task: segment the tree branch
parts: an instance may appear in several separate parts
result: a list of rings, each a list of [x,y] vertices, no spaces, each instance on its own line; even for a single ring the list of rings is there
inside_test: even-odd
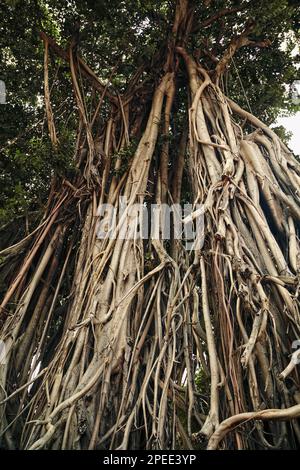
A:
[[[300,406],[299,404],[286,409],[270,409],[264,410],[257,412],[249,412],[238,414],[227,419],[222,422],[218,427],[211,437],[208,443],[207,450],[216,450],[219,444],[230,431],[237,426],[246,422],[250,420],[287,420],[294,419],[300,417]]]
[[[82,75],[90,82],[92,86],[102,94],[106,88],[105,86],[96,75],[84,61],[84,60],[78,57],[78,66],[80,67]],[[49,45],[57,55],[63,59],[69,64],[69,53],[64,50],[50,37],[44,32],[40,30],[39,35],[44,42],[48,42]],[[119,103],[118,102],[118,98],[114,96],[106,90],[106,95],[111,102],[115,104]]]
[[[217,77],[219,77],[225,70],[229,62],[236,52],[239,49],[246,46],[257,47],[267,47],[271,45],[271,40],[267,39],[263,41],[256,41],[250,40],[247,36],[251,29],[252,28],[247,28],[244,33],[239,36],[232,39],[228,47],[225,51],[223,55],[215,69]]]
[[[201,23],[200,27],[207,27],[219,19],[226,16],[239,12],[246,8],[244,7],[246,6],[241,6],[230,9],[228,8],[226,8],[221,10],[217,13],[213,15]]]

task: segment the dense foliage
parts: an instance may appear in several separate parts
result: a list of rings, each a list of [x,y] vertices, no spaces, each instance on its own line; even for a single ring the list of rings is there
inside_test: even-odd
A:
[[[69,0],[45,2],[41,0],[30,0],[23,2],[18,0],[2,1],[0,3],[1,18],[0,31],[0,79],[5,81],[7,88],[7,104],[1,106],[0,123],[0,175],[1,181],[0,226],[14,219],[16,215],[30,214],[40,209],[46,201],[51,173],[66,171],[71,164],[76,120],[74,113],[74,100],[69,88],[70,76],[68,65],[52,55],[50,73],[52,107],[56,118],[61,144],[61,148],[55,156],[52,152],[48,136],[43,103],[43,45],[38,32],[43,30],[65,48],[79,27],[79,52],[103,81],[108,80],[113,94],[122,93],[138,67],[142,66],[149,82],[149,100],[160,61],[156,54],[162,43],[166,44],[168,31],[172,28],[174,1],[81,1]],[[251,28],[249,39],[257,41],[270,40],[268,47],[245,47],[238,50],[222,79],[225,92],[268,124],[272,123],[280,113],[297,111],[287,90],[298,75],[299,56],[292,53],[299,38],[299,8],[296,0],[264,2],[257,0],[237,1],[220,0],[208,2],[204,10],[202,1],[196,1],[194,27],[189,47],[207,68],[213,68],[215,58],[220,58],[233,36],[239,34],[246,28]],[[234,10],[213,22],[215,15],[229,10]],[[278,129],[282,138],[286,135],[283,129]],[[178,102],[177,107],[182,107],[182,103]],[[20,225],[25,220],[21,216]]]

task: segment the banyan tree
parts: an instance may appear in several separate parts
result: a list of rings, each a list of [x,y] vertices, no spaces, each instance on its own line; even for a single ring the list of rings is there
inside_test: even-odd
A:
[[[293,449],[300,445],[299,341],[300,337],[300,161],[274,131],[244,103],[237,102],[237,97],[251,94],[250,86],[243,85],[241,52],[255,65],[282,37],[271,22],[289,21],[289,2],[271,1],[272,11],[261,1],[226,2],[179,0],[172,2],[149,2],[149,10],[136,33],[137,43],[141,39],[141,54],[135,70],[130,66],[126,79],[112,82],[118,70],[111,67],[110,78],[101,78],[101,66],[96,67],[81,55],[80,24],[75,25],[72,35],[61,44],[55,32],[40,28],[37,41],[43,52],[44,131],[50,140],[49,157],[63,155],[59,108],[53,96],[61,80],[73,101],[72,118],[75,123],[73,136],[72,171],[52,171],[46,205],[32,229],[2,246],[0,328],[1,349],[0,384],[0,419],[1,447],[13,449]],[[151,207],[182,205],[187,202],[193,206],[189,216],[179,219],[196,227],[200,217],[203,223],[192,249],[187,249],[184,237],[175,237],[171,222],[170,238],[162,236],[164,219],[158,216],[158,230],[144,237],[135,236],[141,225],[131,209],[138,204],[151,213]],[[151,55],[143,52],[142,35],[154,24],[161,37]],[[102,207],[112,207],[119,221],[113,227],[106,226]],[[114,13],[115,2],[111,2],[112,15],[126,11],[126,2],[119,2],[118,13]],[[232,70],[238,91],[227,83]],[[130,51],[130,44],[121,57],[125,64]],[[132,236],[121,237],[123,226]],[[97,25],[101,33],[101,17]]]

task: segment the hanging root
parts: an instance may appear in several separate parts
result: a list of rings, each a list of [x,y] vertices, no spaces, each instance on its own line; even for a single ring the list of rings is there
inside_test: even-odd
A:
[[[226,98],[218,87],[211,81],[206,72],[189,57],[183,48],[176,48],[184,59],[189,74],[192,103],[190,111],[190,162],[194,194],[201,195],[200,201],[205,207],[206,232],[201,264],[203,315],[204,323],[213,321],[214,331],[206,328],[207,350],[210,368],[211,403],[207,420],[199,433],[209,438],[213,432],[219,432],[218,417],[225,408],[233,418],[246,411],[250,402],[255,412],[263,407],[290,407],[293,399],[285,385],[279,383],[298,367],[298,350],[294,353],[290,363],[282,373],[282,356],[291,350],[292,343],[299,338],[300,319],[299,312],[299,246],[295,226],[299,227],[300,208],[299,186],[300,164],[274,133],[256,118]],[[233,121],[233,114],[247,120],[254,130],[251,134],[243,135],[242,129]],[[236,430],[235,435],[237,448],[242,448],[247,444]],[[299,440],[299,428],[296,421],[290,424]],[[272,430],[275,443],[277,430],[273,425]],[[212,269],[203,270],[204,260]],[[207,303],[207,285],[210,287]]]

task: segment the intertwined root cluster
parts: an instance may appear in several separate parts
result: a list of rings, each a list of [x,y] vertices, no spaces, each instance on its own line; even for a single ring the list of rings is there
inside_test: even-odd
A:
[[[296,418],[300,413],[297,354],[291,357],[293,342],[300,338],[299,293],[300,254],[297,233],[300,216],[300,164],[275,134],[256,118],[225,97],[218,84],[179,46],[176,51],[183,58],[189,78],[190,108],[185,122],[180,121],[182,138],[172,165],[172,180],[168,177],[170,116],[176,91],[175,73],[167,71],[155,91],[145,130],[124,174],[118,176],[120,161],[113,162],[112,155],[117,140],[119,149],[127,147],[133,131],[141,126],[142,118],[137,113],[131,118],[129,101],[119,102],[113,119],[109,119],[101,135],[102,154],[97,154],[71,54],[70,62],[74,88],[81,119],[76,160],[84,175],[71,182],[64,180],[63,185],[54,182],[45,216],[39,227],[29,237],[3,252],[4,266],[12,262],[16,270],[1,306],[1,335],[7,354],[5,364],[1,366],[1,433],[4,446],[32,449],[133,448],[194,448],[200,435],[209,441],[208,448],[216,448],[224,437],[226,448],[295,448],[300,442],[300,430]],[[132,228],[129,208],[138,203],[145,204],[155,181],[152,199],[156,204],[179,202],[183,169],[187,164],[195,203],[202,203],[205,211],[205,239],[202,249],[187,252],[179,240],[121,238],[117,236],[125,223]],[[109,202],[118,210],[121,195],[130,202],[114,232],[103,239],[97,239],[98,206]],[[49,129],[56,140],[52,110],[48,106]],[[164,143],[158,153],[157,142],[162,134]],[[196,386],[195,377],[201,377],[202,389]]]

